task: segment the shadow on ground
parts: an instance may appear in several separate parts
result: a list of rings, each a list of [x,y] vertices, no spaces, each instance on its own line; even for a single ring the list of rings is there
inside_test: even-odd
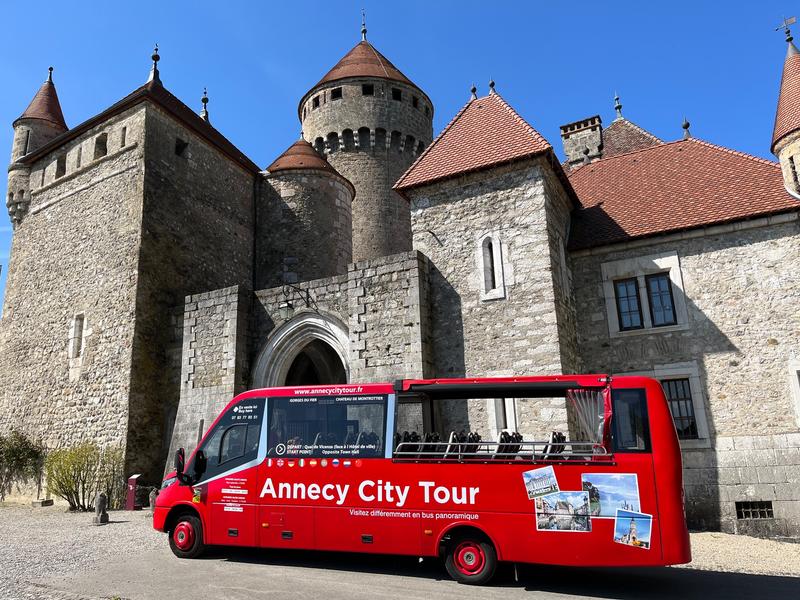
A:
[[[680,598],[684,600],[719,598],[754,597],[800,598],[800,577],[759,575],[699,570],[673,567],[647,568],[579,568],[536,565],[519,565],[515,574],[514,565],[502,564],[493,582],[492,587],[596,598],[633,599],[669,599]],[[318,552],[289,550],[219,549],[209,548],[205,558],[241,563],[281,565],[287,567],[315,568],[424,578],[431,580],[449,579],[441,562],[434,559],[426,559],[420,562],[417,558],[379,555]]]

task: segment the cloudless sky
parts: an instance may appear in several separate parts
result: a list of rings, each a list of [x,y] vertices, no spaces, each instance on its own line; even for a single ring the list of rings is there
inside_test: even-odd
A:
[[[301,2],[230,1],[222,2],[4,2],[0,7],[3,23],[25,23],[24,27],[5,27],[0,38],[0,152],[10,157],[13,120],[21,114],[43,81],[50,64],[68,127],[76,125],[105,109],[147,80],[153,43],[158,42],[163,60],[159,63],[163,85],[198,112],[203,86],[209,87],[211,123],[259,165],[266,166],[300,135],[296,103],[360,38],[360,8],[367,10],[368,40],[431,97],[435,107],[434,130],[437,134],[468,98],[473,81],[484,96],[490,76],[505,99],[561,152],[559,125],[599,113],[607,125],[613,120],[613,92],[619,91],[625,116],[665,140],[678,139],[684,114],[690,120],[692,135],[767,159],[786,44],[782,33],[774,31],[784,15],[800,14],[800,3],[785,1],[730,1],[608,2],[590,1],[552,2],[454,1],[305,0]],[[11,235],[7,212],[0,217],[0,295],[4,289]]]

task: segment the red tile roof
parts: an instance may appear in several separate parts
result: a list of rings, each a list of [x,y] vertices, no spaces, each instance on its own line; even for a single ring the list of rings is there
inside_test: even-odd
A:
[[[663,141],[632,122],[624,118],[616,118],[608,127],[603,129],[602,136],[603,144],[602,153],[602,157],[606,158],[646,148],[654,145],[663,143]]]
[[[788,134],[800,128],[800,52],[790,40],[787,50],[782,77],[771,147],[773,149],[778,141]]]
[[[56,90],[55,86],[49,77],[42,85],[24,112],[18,119],[30,118],[43,120],[49,122],[63,130],[67,130],[67,128]]]
[[[260,171],[259,167],[248,158],[216,129],[171,93],[158,81],[150,81],[104,111],[58,136],[42,147],[20,159],[22,163],[32,163],[70,140],[75,138],[111,117],[143,101],[152,101],[231,159],[246,169],[255,173]]]
[[[373,77],[397,81],[416,87],[406,76],[368,42],[364,39],[348,52],[314,87],[333,81],[353,77]]]
[[[681,230],[778,213],[800,210],[800,204],[785,191],[780,166],[776,163],[695,139],[690,138],[600,160],[574,169],[568,177],[580,200],[581,208],[573,212],[570,249],[581,249]]]
[[[550,144],[506,103],[498,93],[492,92],[487,96],[469,101],[423,153],[397,182],[393,188],[402,192],[412,188],[466,173],[507,163],[545,153],[553,153]]]
[[[302,139],[294,143],[276,159],[273,163],[268,166],[266,170],[271,173],[287,170],[304,169],[314,169],[339,174],[313,147],[309,142]]]

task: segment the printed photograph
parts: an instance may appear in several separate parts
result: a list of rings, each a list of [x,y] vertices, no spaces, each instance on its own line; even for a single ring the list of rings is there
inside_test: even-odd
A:
[[[583,473],[582,478],[582,490],[588,493],[590,517],[615,518],[617,509],[637,512],[641,510],[638,488],[637,474],[621,473]]]
[[[626,510],[617,510],[615,518],[614,541],[621,544],[647,549],[650,549],[650,544],[652,528],[652,515]]]
[[[557,480],[552,465],[523,472],[523,478],[529,499],[532,499],[559,491]]]
[[[566,492],[562,491],[537,498],[535,502],[536,512],[536,524],[537,530],[549,530],[586,532],[590,531],[589,506],[588,493],[581,491],[572,491]]]

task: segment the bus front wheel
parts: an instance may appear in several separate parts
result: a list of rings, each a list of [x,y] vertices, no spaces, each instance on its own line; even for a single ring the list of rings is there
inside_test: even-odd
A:
[[[472,536],[461,536],[451,540],[448,546],[445,561],[445,566],[448,573],[454,580],[465,584],[480,585],[488,583],[494,575],[497,565],[497,556],[493,545],[487,540]]]
[[[177,522],[170,532],[169,540],[171,549],[176,556],[180,558],[194,558],[200,555],[204,551],[205,547],[203,540],[202,524],[199,518],[193,515],[187,514],[179,517]]]

